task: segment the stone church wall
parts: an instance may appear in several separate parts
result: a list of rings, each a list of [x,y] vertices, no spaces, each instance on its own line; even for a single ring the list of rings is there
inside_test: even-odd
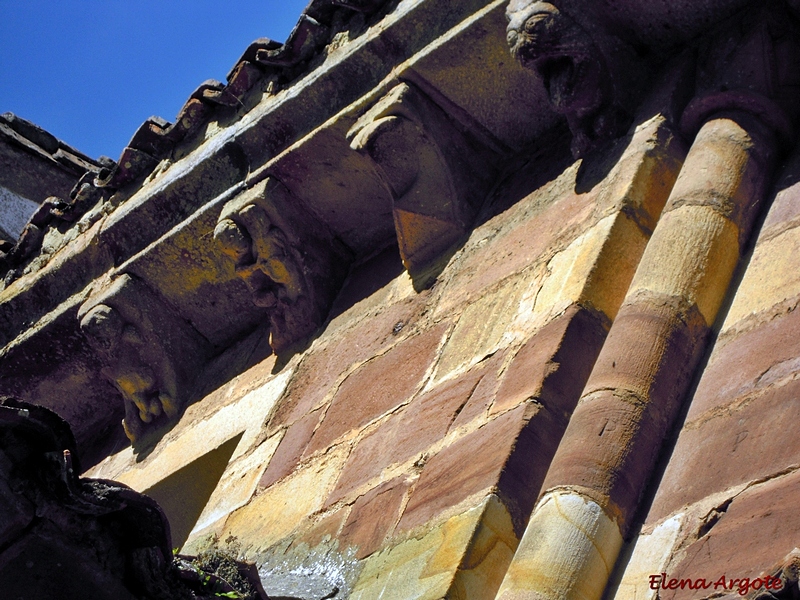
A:
[[[586,3],[417,1],[349,3],[313,0],[286,44],[256,40],[223,84],[206,83],[193,94],[174,123],[151,119],[137,132],[117,162],[101,164],[70,193],[73,226],[43,226],[43,251],[14,249],[0,296],[1,392],[56,411],[73,429],[86,477],[118,481],[157,500],[170,522],[172,546],[187,555],[224,548],[256,564],[265,593],[274,598],[500,598],[657,598],[756,597],[766,581],[781,579],[785,595],[797,587],[797,447],[791,419],[796,410],[799,188],[797,141],[800,38],[796,5],[704,2],[674,14],[666,4],[621,3],[608,13]],[[741,581],[712,588],[694,585],[722,577]]]

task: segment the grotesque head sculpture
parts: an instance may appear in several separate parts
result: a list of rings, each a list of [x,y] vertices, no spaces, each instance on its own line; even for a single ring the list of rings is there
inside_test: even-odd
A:
[[[102,373],[119,391],[124,401],[125,411],[123,426],[127,437],[135,444],[148,432],[157,429],[176,419],[186,404],[191,387],[209,353],[208,345],[197,332],[170,309],[143,283],[128,275],[123,275],[105,291],[84,303],[79,312],[81,330],[103,364]]]
[[[640,76],[641,71],[632,49],[623,42],[599,29],[588,31],[571,17],[549,2],[529,0],[511,0],[507,10],[508,21],[507,38],[513,56],[526,68],[535,70],[541,78],[553,108],[565,116],[573,135],[572,152],[577,157],[582,156],[599,141],[623,134],[632,120],[627,107],[628,86],[637,88],[634,77]]]
[[[269,177],[226,205],[219,218],[214,235],[223,252],[233,260],[235,272],[247,285],[257,306],[264,308],[270,323],[270,344],[275,352],[281,352],[306,338],[323,323],[350,265],[351,255],[318,221],[299,207],[299,203],[281,183]]]

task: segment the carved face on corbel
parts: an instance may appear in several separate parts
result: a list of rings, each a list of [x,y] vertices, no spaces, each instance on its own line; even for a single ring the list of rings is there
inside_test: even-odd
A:
[[[548,2],[525,0],[512,0],[507,11],[508,20],[507,37],[512,54],[524,67],[534,69],[540,74],[554,108],[564,114],[573,113],[579,116],[584,116],[598,109],[603,100],[603,82],[606,75],[605,68],[591,37],[579,24]]]
[[[82,332],[103,363],[102,373],[119,391],[124,401],[125,411],[123,426],[127,437],[136,444],[148,431],[156,429],[177,418],[186,404],[192,384],[202,368],[208,350],[200,336],[187,324],[165,306],[142,283],[124,275],[107,292],[86,302],[79,311],[80,325]]]
[[[224,253],[233,260],[235,272],[245,283],[251,292],[254,304],[265,309],[270,322],[270,344],[275,352],[280,352],[305,338],[322,324],[348,270],[351,259],[348,252],[318,223],[308,215],[301,214],[289,191],[278,180],[268,179],[225,205],[214,231],[214,237]]]
[[[589,32],[568,15],[549,2],[529,0],[511,0],[507,10],[507,40],[513,56],[526,68],[535,70],[542,80],[553,108],[566,117],[573,135],[572,151],[576,158],[585,154],[598,140],[623,134],[630,120],[615,91],[618,87],[624,90],[638,70],[631,60],[633,53],[620,41],[600,32]]]

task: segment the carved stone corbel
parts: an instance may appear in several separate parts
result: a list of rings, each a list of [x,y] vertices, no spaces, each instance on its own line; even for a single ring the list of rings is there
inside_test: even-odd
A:
[[[634,104],[647,79],[642,62],[628,44],[598,28],[588,31],[575,20],[553,4],[538,0],[511,0],[507,9],[507,39],[513,56],[526,68],[535,70],[542,79],[552,106],[555,111],[565,116],[573,136],[571,148],[575,158],[580,158],[601,142],[625,134],[632,120]]]
[[[124,431],[134,444],[150,431],[160,428],[179,417],[186,405],[191,387],[210,354],[210,345],[194,328],[177,315],[143,283],[129,275],[123,275],[117,279],[111,287],[86,301],[79,310],[80,327],[87,340],[100,357],[104,365],[102,372],[119,391],[125,403]]]
[[[299,202],[282,183],[271,177],[241,194],[223,208],[213,235],[226,254],[233,259],[236,273],[246,284],[252,293],[254,303],[266,310],[270,324],[270,345],[276,353],[286,350],[305,339],[322,325],[347,273],[352,260],[350,252],[317,220],[299,207]]]
[[[394,88],[359,119],[347,134],[352,149],[370,156],[376,165],[378,174],[393,197],[393,216],[403,263],[413,278],[462,238],[472,224],[494,174],[492,159],[476,140],[451,120],[443,110],[417,88],[403,82]]]

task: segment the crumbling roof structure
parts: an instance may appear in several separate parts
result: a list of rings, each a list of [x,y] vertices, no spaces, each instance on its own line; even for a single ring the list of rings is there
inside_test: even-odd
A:
[[[17,427],[25,405],[53,411],[69,425],[86,478],[118,482],[158,502],[172,530],[147,548],[170,545],[188,554],[227,552],[256,565],[264,594],[272,598],[523,599],[798,598],[800,449],[791,424],[798,411],[800,194],[800,6],[796,0],[611,1],[563,0],[312,0],[284,45],[262,38],[249,46],[224,83],[204,82],[171,123],[152,117],[137,130],[118,160],[90,160],[24,122],[4,116],[0,133],[61,175],[65,159],[70,177],[40,198],[17,191],[34,173],[16,166],[0,185],[40,205],[14,245],[6,244],[0,305],[0,393],[11,397],[0,416]],[[0,529],[0,577],[16,573],[20,548],[35,558],[24,515]],[[16,457],[0,452],[0,506],[24,506]],[[102,564],[100,570],[135,597],[157,598],[156,588]],[[174,568],[163,550],[160,574]]]

